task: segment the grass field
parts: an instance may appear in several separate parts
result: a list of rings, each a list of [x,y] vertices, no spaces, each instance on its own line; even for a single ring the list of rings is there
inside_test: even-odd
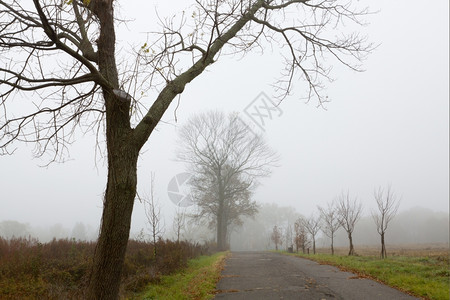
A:
[[[318,249],[318,254],[293,254],[313,260],[320,263],[329,264],[336,266],[343,270],[350,271],[358,274],[359,276],[371,278],[416,296],[426,299],[449,299],[450,289],[449,251],[448,246],[441,245],[413,246],[409,245],[390,247],[388,254],[388,258],[383,260],[379,258],[379,249],[372,247],[361,247],[357,248],[358,256],[349,256],[345,255],[347,249],[343,248],[338,248],[334,256],[324,253],[330,251],[327,249]]]
[[[155,299],[162,300],[166,299],[170,300],[187,299],[191,299],[200,300],[213,298],[216,285],[220,277],[220,273],[223,268],[224,261],[228,252],[221,252],[210,256],[204,256],[190,260],[186,269],[174,275],[162,276],[160,282],[155,284],[151,284],[145,291],[134,296],[128,299],[139,299],[146,300]]]

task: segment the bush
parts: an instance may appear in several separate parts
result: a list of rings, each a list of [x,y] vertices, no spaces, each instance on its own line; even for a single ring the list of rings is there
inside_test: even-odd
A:
[[[72,239],[53,240],[43,244],[36,239],[30,238],[15,238],[8,240],[0,237],[0,298],[45,298],[52,299],[83,298],[83,292],[87,286],[92,259],[96,246],[95,242],[76,241]],[[155,245],[142,241],[130,240],[128,244],[122,276],[121,292],[124,294],[137,292],[143,289],[148,284],[159,281],[160,276],[172,273],[186,267],[188,260],[198,256],[208,254],[209,249],[207,245],[194,244],[186,242],[177,242],[159,239]],[[156,259],[154,255],[155,246],[157,250]]]

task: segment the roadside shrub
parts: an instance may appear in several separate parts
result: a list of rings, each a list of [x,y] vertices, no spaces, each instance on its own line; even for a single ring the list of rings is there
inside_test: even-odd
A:
[[[22,299],[27,298],[38,299],[84,299],[84,291],[88,283],[89,273],[96,244],[95,242],[77,241],[73,239],[54,239],[47,243],[41,243],[35,238],[19,238],[5,239],[0,236],[0,299]],[[208,246],[184,242],[177,242],[159,239],[155,245],[144,241],[130,240],[128,244],[122,276],[122,284],[121,288],[122,294],[134,293],[139,291],[149,284],[159,281],[161,275],[171,274],[185,267],[189,259],[202,255],[208,254]],[[157,253],[156,259],[153,253],[156,245]]]

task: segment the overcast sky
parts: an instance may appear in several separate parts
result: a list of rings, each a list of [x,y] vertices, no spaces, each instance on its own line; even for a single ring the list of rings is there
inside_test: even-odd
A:
[[[448,212],[449,199],[449,3],[445,0],[434,1],[432,5],[417,1],[384,1],[371,1],[370,8],[380,12],[366,19],[371,23],[364,29],[372,42],[381,44],[364,63],[365,73],[356,73],[337,65],[334,69],[335,82],[327,86],[326,93],[331,101],[325,109],[316,107],[316,102],[305,103],[300,97],[301,91],[294,88],[295,93],[284,100],[279,107],[280,111],[267,121],[264,127],[267,143],[280,154],[280,166],[274,169],[271,177],[264,179],[255,194],[255,200],[262,202],[275,202],[282,206],[293,206],[301,213],[308,215],[316,210],[316,206],[332,200],[344,190],[364,203],[366,215],[374,206],[373,192],[376,187],[390,184],[401,199],[400,210],[420,206]],[[98,227],[106,178],[105,162],[95,157],[95,139],[91,136],[80,136],[71,148],[69,160],[63,164],[54,164],[47,168],[38,167],[46,162],[32,158],[32,145],[22,144],[13,156],[0,156],[0,220],[15,220],[33,225],[48,225],[59,223],[71,228],[78,221]],[[171,105],[145,147],[139,162],[138,193],[149,193],[150,173],[155,172],[156,193],[167,217],[166,224],[170,225],[175,205],[168,199],[167,186],[172,177],[184,171],[184,166],[175,160],[174,149],[178,130],[193,113],[214,109],[240,112],[244,121],[253,122],[245,113],[246,107],[257,101],[261,91],[271,98],[274,92],[270,85],[276,80],[282,67],[280,58],[275,52],[266,51],[263,55],[251,53],[239,61],[236,57],[223,57],[185,89],[174,119],[176,103]],[[156,6],[160,15],[172,14],[185,9],[187,1],[146,1],[130,7],[120,6],[121,17],[136,20],[119,31],[119,43],[122,37],[145,41],[144,31],[151,31],[155,23],[148,21]],[[133,217],[133,232],[144,227],[143,207],[137,202]]]

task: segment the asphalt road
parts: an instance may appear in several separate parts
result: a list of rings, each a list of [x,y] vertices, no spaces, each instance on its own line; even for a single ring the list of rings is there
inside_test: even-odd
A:
[[[222,273],[222,277],[217,286],[218,293],[214,299],[244,299],[248,300],[255,299],[341,299],[347,300],[352,299],[364,300],[377,299],[389,300],[406,299],[418,299],[372,280],[364,279],[352,273],[341,271],[333,266],[322,265],[306,259],[267,252],[234,252],[226,261],[225,268]]]

